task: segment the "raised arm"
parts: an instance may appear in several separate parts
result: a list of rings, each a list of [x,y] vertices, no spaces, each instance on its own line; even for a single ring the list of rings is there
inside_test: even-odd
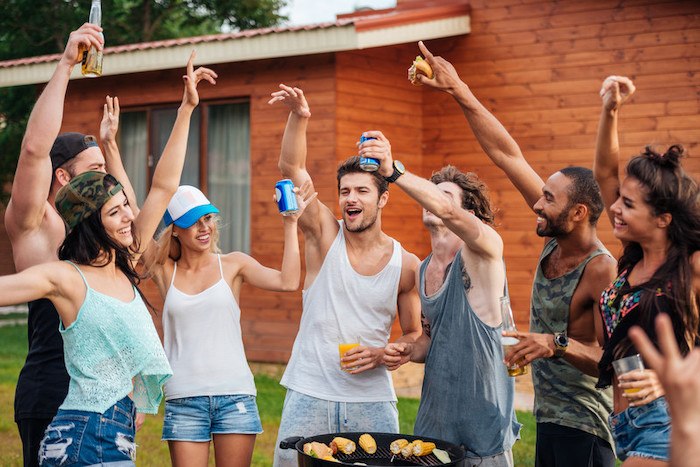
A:
[[[610,76],[604,80],[600,92],[602,100],[602,107],[597,136],[596,151],[593,170],[596,179],[601,188],[601,192],[609,220],[614,223],[613,216],[609,209],[618,197],[620,184],[619,173],[619,145],[617,124],[620,107],[635,91],[635,87],[631,80],[622,76]]]
[[[191,116],[199,101],[197,90],[198,83],[203,79],[215,85],[216,73],[209,69],[201,67],[194,71],[193,62],[196,55],[193,50],[188,62],[186,74],[183,78],[185,88],[182,102],[179,108],[174,126],[154,173],[152,185],[139,215],[134,222],[135,230],[137,237],[141,242],[139,251],[134,253],[138,256],[147,247],[165,211],[170,200],[178,188],[184,164]]]
[[[100,34],[101,27],[86,22],[78,30],[71,32],[63,54],[51,78],[33,108],[22,143],[11,194],[11,199],[6,211],[5,222],[12,236],[36,229],[41,225],[45,212],[52,179],[52,166],[49,154],[52,146],[61,128],[65,95],[70,76],[74,66],[79,63],[83,49],[92,46],[102,49],[103,40]]]
[[[430,79],[423,75],[418,75],[416,79],[422,84],[442,91],[452,96],[460,106],[474,134],[482,148],[490,159],[504,172],[521,194],[531,209],[541,196],[544,183],[540,177],[528,163],[524,157],[518,145],[502,124],[484,107],[474,95],[467,84],[463,82],[452,64],[443,58],[432,54],[423,43],[419,41],[419,47],[425,58],[434,71],[434,77]]]
[[[284,248],[281,271],[261,265],[258,261],[249,256],[242,253],[234,253],[230,255],[238,255],[243,264],[240,270],[243,280],[258,288],[276,291],[293,291],[298,289],[300,281],[301,271],[300,251],[297,227],[297,221],[305,209],[316,197],[318,193],[312,192],[312,183],[308,180],[300,189],[295,189],[299,210],[294,214],[283,216],[284,232]]]
[[[306,167],[307,148],[306,131],[311,112],[303,91],[299,88],[279,84],[280,90],[272,93],[268,104],[274,104],[280,102],[288,106],[290,110],[282,141],[279,161],[278,165],[283,177],[291,179],[295,186],[301,186],[308,181],[313,183]],[[323,234],[324,229],[331,231],[333,238],[337,233],[337,223],[331,210],[317,200],[310,203],[305,212],[299,219],[300,226],[305,233],[306,241],[318,244]]]
[[[424,208],[438,217],[444,222],[446,227],[459,236],[470,250],[481,256],[494,259],[502,259],[503,249],[503,243],[501,238],[494,229],[483,222],[472,213],[461,206],[461,199],[448,191],[444,191],[430,181],[407,171],[394,182]],[[379,173],[388,178],[393,172],[393,159],[389,140],[379,131],[368,131],[364,134],[377,139],[365,141],[360,147],[360,155],[380,159]]]
[[[103,108],[103,115],[100,126],[100,139],[103,146],[103,151],[105,158],[107,172],[114,176],[122,185],[125,194],[135,216],[138,216],[139,210],[135,192],[124,167],[116,140],[119,124],[120,109],[118,97],[106,96]]]

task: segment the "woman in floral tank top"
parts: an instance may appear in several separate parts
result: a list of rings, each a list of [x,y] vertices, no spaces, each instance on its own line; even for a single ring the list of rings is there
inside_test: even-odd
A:
[[[632,326],[642,327],[656,345],[654,321],[659,314],[666,314],[670,317],[677,343],[683,354],[687,354],[696,344],[698,337],[698,284],[700,273],[700,195],[697,182],[681,167],[682,147],[674,145],[662,154],[649,147],[629,161],[622,181],[618,175],[619,144],[617,137],[617,114],[622,103],[634,93],[634,85],[627,77],[611,76],[604,81],[601,93],[603,104],[594,169],[613,227],[615,237],[621,241],[624,249],[618,263],[619,277],[602,293],[600,305],[604,326],[604,352],[599,365],[599,387],[614,386],[614,411],[609,418],[615,440],[617,456],[627,465],[643,466],[667,465],[669,458],[670,418],[663,390],[653,370],[636,371],[614,378],[611,364],[615,360],[638,353],[627,335]]]

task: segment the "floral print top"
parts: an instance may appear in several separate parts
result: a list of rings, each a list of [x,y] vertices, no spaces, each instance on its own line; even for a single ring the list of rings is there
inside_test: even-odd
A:
[[[602,292],[599,304],[608,339],[622,319],[639,305],[640,300],[643,288],[629,286],[627,279],[630,269],[626,269]],[[665,295],[660,289],[656,289],[656,296]]]

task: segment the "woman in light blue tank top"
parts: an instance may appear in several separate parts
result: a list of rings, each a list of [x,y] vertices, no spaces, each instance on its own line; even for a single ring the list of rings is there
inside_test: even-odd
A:
[[[237,252],[220,255],[218,244],[218,211],[200,190],[191,186],[181,186],[170,202],[164,218],[166,229],[160,234],[157,246],[147,249],[146,256],[149,272],[164,299],[162,318],[165,350],[175,374],[166,386],[166,404],[162,439],[168,442],[173,467],[207,466],[212,439],[217,460],[226,457],[226,466],[250,466],[256,435],[263,431],[255,400],[256,392],[252,374],[246,360],[241,333],[239,300],[241,287],[244,282],[266,290],[279,291],[293,291],[298,289],[300,281],[300,255],[296,221],[316,193],[311,193],[311,183],[306,183],[297,193],[299,211],[284,217],[284,250],[281,271],[265,267],[245,253]]]
[[[215,74],[210,70],[192,68],[193,54],[188,63],[183,100],[171,135],[154,174],[153,186],[140,212],[132,208],[126,196],[134,194],[120,166],[117,174],[127,184],[123,187],[113,176],[104,172],[90,171],[73,176],[56,194],[55,207],[70,230],[57,254],[61,260],[32,267],[17,274],[0,277],[0,306],[46,298],[52,301],[59,315],[66,365],[70,378],[68,394],[57,414],[47,428],[39,450],[40,465],[135,465],[135,412],[156,413],[162,396],[162,385],[172,374],[149,313],[138,289],[139,278],[135,265],[143,251],[139,240],[152,238],[170,197],[176,192],[184,162],[190,118],[198,102],[196,85],[202,78],[214,83]],[[55,171],[70,174],[67,168],[60,167]]]

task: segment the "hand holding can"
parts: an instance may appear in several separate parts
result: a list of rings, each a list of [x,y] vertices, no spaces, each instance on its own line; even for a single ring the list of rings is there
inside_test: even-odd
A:
[[[360,167],[361,169],[369,172],[373,172],[378,170],[380,165],[380,161],[376,158],[364,157],[360,157]],[[366,137],[363,135],[361,135],[359,145],[369,140],[375,140],[378,138],[372,137]]]
[[[294,183],[289,179],[284,179],[277,182],[275,186],[275,199],[278,205],[279,212],[283,215],[290,215],[296,213],[299,209],[297,199],[294,190]]]

